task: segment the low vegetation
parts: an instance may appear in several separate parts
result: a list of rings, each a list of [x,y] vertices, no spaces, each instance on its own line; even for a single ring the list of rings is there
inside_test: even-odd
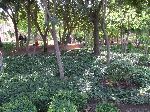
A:
[[[94,57],[90,51],[86,50],[73,50],[75,51],[64,52],[62,56],[65,69],[65,73],[66,77],[64,81],[59,79],[55,56],[53,55],[36,55],[31,57],[29,56],[19,56],[11,57],[9,56],[4,58],[4,67],[3,72],[0,76],[0,83],[1,87],[0,92],[0,101],[1,109],[5,109],[9,112],[9,108],[12,109],[22,109],[21,104],[25,109],[31,108],[36,112],[36,110],[39,112],[54,112],[58,111],[65,112],[63,111],[71,112],[75,112],[80,111],[85,109],[89,99],[93,98],[101,101],[117,103],[138,104],[149,104],[150,95],[150,70],[145,66],[138,63],[134,63],[130,61],[132,57],[128,54],[121,59],[116,56],[114,60],[107,66],[102,58],[104,57]],[[110,108],[110,105],[101,105],[96,107],[97,112],[102,112],[97,110],[101,109]],[[140,56],[137,56],[137,61],[140,61]],[[29,102],[30,106],[28,107]],[[29,112],[28,110],[24,111]]]

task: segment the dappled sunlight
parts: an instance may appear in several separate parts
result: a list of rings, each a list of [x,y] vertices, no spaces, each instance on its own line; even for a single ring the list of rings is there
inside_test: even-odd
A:
[[[142,88],[138,91],[140,91],[140,95],[147,96],[149,96],[150,98],[150,86],[145,87],[147,88]]]
[[[107,112],[111,111],[116,112],[148,112],[150,109],[150,17],[149,10],[150,0],[0,0],[0,61],[0,112],[30,112],[28,111],[37,112]],[[126,109],[126,105],[131,106],[137,106],[138,110],[130,109]],[[140,109],[140,105],[144,106],[144,110]]]
[[[63,62],[65,70],[65,74],[66,80],[60,80],[58,76],[59,75],[56,63],[56,59],[54,55],[44,55],[26,56],[6,57],[4,60],[4,72],[0,76],[0,80],[3,84],[2,88],[0,91],[0,100],[3,102],[11,96],[14,97],[18,94],[26,94],[31,100],[36,101],[41,101],[46,102],[40,105],[44,106],[50,101],[54,94],[55,94],[59,91],[69,90],[70,91],[76,91],[83,94],[87,94],[91,97],[105,101],[109,100],[120,103],[127,103],[131,102],[136,104],[141,103],[148,102],[148,98],[150,97],[149,92],[149,71],[148,67],[142,66],[138,66],[136,61],[139,61],[139,57],[143,55],[139,54],[134,54],[130,53],[125,55],[118,53],[112,53],[111,58],[113,61],[109,65],[105,65],[106,53],[102,52],[102,55],[97,57],[93,56],[90,51],[86,52],[86,50],[81,50],[77,50],[66,52],[62,55]],[[126,78],[130,81],[120,81],[123,75],[124,80]],[[6,95],[3,93],[7,93]]]

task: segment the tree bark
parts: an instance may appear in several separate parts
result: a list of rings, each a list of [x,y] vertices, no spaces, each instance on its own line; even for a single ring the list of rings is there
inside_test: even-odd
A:
[[[43,37],[44,49],[45,54],[47,51],[47,39],[44,35]]]
[[[111,63],[110,62],[110,44],[107,32],[106,31],[106,20],[105,22],[106,15],[105,17],[106,13],[107,1],[108,0],[103,0],[103,10],[102,23],[102,29],[106,43],[107,53],[106,57],[107,61],[107,64]]]
[[[26,45],[26,52],[28,53],[29,48],[28,48],[30,40],[31,32],[31,13],[30,9],[31,7],[30,0],[28,0],[28,4],[27,13],[28,20],[27,18],[28,26],[28,37]]]
[[[96,56],[100,55],[100,50],[99,35],[99,15],[100,17],[99,13],[101,9],[102,3],[102,1],[99,1],[98,6],[99,7],[95,7],[94,11],[91,7],[90,12],[90,18],[92,21],[94,29],[93,31],[94,45],[93,52],[94,50],[94,55]],[[92,0],[91,3],[94,4],[94,0]]]
[[[127,53],[128,45],[128,40],[130,32],[129,31],[129,26],[130,28],[129,21],[129,15],[128,18],[128,24],[127,35],[125,43],[125,51],[123,52]]]
[[[19,42],[18,33],[17,23],[14,21],[16,20],[13,21],[15,33],[16,41],[16,47],[18,50],[19,46]]]
[[[62,63],[61,54],[59,49],[58,40],[56,34],[55,26],[52,26],[51,34],[53,38],[54,42],[55,52],[56,52],[57,62],[59,67],[60,79],[64,79],[64,68]]]
[[[94,55],[98,56],[100,54],[99,45],[99,23],[98,16],[96,13],[95,16],[93,23],[94,28],[93,33],[94,42],[94,46],[93,51],[94,49]]]
[[[51,30],[51,34],[54,41],[55,52],[56,54],[57,62],[59,69],[60,79],[64,79],[64,69],[61,57],[60,49],[59,48],[58,41],[56,33],[55,25],[54,16],[53,18],[54,15],[51,16],[51,15],[47,7],[46,1],[44,0],[42,0],[43,4],[44,5],[46,9],[46,13],[48,14],[51,19],[52,17],[51,21],[52,29]],[[53,15],[54,13],[55,15],[55,10],[54,11]],[[56,8],[54,5],[54,9]],[[55,6],[55,3],[54,4]]]
[[[124,35],[125,37],[124,32],[124,30],[122,26],[121,29],[121,33],[120,31],[121,41],[122,51],[124,54],[125,50],[125,40]]]

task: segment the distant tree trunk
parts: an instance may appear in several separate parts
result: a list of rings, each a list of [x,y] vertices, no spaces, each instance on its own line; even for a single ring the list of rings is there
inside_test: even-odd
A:
[[[117,45],[119,45],[119,34],[117,37]]]
[[[30,0],[28,0],[27,13],[27,15],[28,19],[27,17],[28,29],[28,37],[26,45],[26,51],[28,54],[29,46],[28,48],[29,45],[31,33],[31,13],[30,9],[31,7]]]
[[[65,43],[66,39],[65,41],[66,33],[67,29],[65,27],[63,33],[61,40],[61,43],[64,44],[65,44]]]
[[[94,48],[93,49],[94,51],[94,55],[98,56],[100,54],[99,43],[99,17],[97,16],[100,16],[96,13],[94,14],[93,23],[94,28],[93,32],[94,44]]]
[[[43,36],[44,49],[45,54],[47,51],[47,37]]]
[[[106,31],[106,20],[105,22],[106,15],[105,17],[106,13],[107,1],[108,0],[103,0],[103,10],[102,23],[102,29],[106,43],[107,51],[106,60],[107,58],[107,64],[111,63],[110,62],[110,44],[107,32]]]
[[[127,53],[128,45],[128,40],[130,32],[129,31],[129,15],[128,18],[128,27],[127,32],[127,36],[125,40],[126,40],[125,43],[125,51],[123,52]]]
[[[17,24],[15,20],[13,21],[15,33],[16,41],[16,48],[18,49],[19,48],[19,44],[18,31]]]
[[[120,34],[121,40],[122,52],[124,52],[125,47],[124,43],[125,45],[124,35],[124,31],[122,26],[121,25]]]
[[[70,36],[72,33],[73,32],[68,32],[67,36],[66,37],[66,41],[67,45],[69,42],[71,45],[71,40]]]
[[[59,29],[59,41],[60,43],[62,39],[61,34],[61,29]],[[59,25],[59,27],[60,27],[60,26]]]
[[[125,48],[124,53],[127,53],[128,45],[129,32],[129,30],[128,30],[126,39],[125,40]]]
[[[46,28],[43,29],[43,33],[42,30],[40,27],[40,25],[37,20],[37,11],[36,9],[32,15],[33,20],[35,25],[41,36],[44,44],[44,52],[47,52],[47,42],[46,42],[49,29],[49,22],[48,20],[47,22],[48,18],[45,18],[45,24]]]

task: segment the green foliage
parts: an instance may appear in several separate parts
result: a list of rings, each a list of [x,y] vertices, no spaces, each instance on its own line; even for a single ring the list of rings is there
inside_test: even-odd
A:
[[[106,75],[107,79],[108,79],[114,82],[123,81],[130,79],[132,75],[133,69],[133,65],[129,62],[131,61],[125,60],[115,60],[111,63],[110,63],[106,69]]]
[[[132,66],[134,65],[125,59],[132,60],[132,61],[138,59],[135,55],[126,54],[123,61],[120,55],[114,56],[115,61],[114,59],[107,68],[102,61],[104,57],[94,57],[89,51],[85,49],[86,50],[74,50],[62,53],[62,57],[65,69],[65,76],[67,76],[66,80],[61,80],[57,77],[58,73],[56,63],[56,59],[54,55],[36,55],[31,57],[29,56],[4,57],[4,73],[0,73],[0,105],[1,105],[10,101],[9,98],[14,98],[19,95],[20,96],[27,96],[33,103],[37,108],[38,111],[47,111],[50,104],[50,102],[53,106],[55,100],[64,102],[67,101],[68,106],[68,100],[71,105],[75,105],[76,109],[80,112],[82,110],[87,101],[88,97],[97,97],[103,100],[103,101],[112,100],[119,102],[136,103],[147,103],[149,97],[145,96],[138,100],[140,101],[135,102],[135,99],[141,97],[138,97],[140,93],[140,88],[122,89],[116,88],[112,86],[103,85],[100,81],[106,78],[116,81],[121,80],[128,80],[134,84],[139,85],[138,87],[144,88],[149,87],[150,81],[150,71],[146,68],[141,67],[137,66]],[[149,92],[147,91],[144,93],[146,94]],[[109,76],[108,72],[110,74],[110,78]],[[119,60],[115,60],[118,58]]]
[[[98,104],[97,104],[96,108],[96,112],[119,112],[119,108],[118,110],[117,107],[116,108],[113,104],[107,103],[100,103]]]
[[[79,91],[83,92],[87,87],[86,88],[88,78],[93,75],[91,73],[85,74],[85,70],[90,68],[91,64],[94,59],[90,53],[90,52],[83,51],[77,50],[78,51],[74,51],[68,52],[63,54],[63,61],[65,65],[66,75],[70,78],[66,81],[61,81],[57,76],[58,72],[54,55],[36,55],[31,57],[29,56],[21,56],[9,57],[9,56],[4,58],[4,73],[0,74],[0,85],[1,89],[0,94],[0,102],[3,103],[8,102],[10,97],[14,97],[19,94],[26,95],[29,97],[32,102],[36,105],[37,109],[43,111],[47,110],[48,106],[48,104],[51,100],[52,96],[58,92],[59,91],[65,89],[77,92],[71,92],[70,95],[72,95],[73,100],[76,100],[75,106],[76,105],[78,106],[80,102],[81,104],[79,107],[80,109],[84,103],[81,102],[85,102],[86,97],[81,95],[76,91]],[[77,97],[74,97],[78,95],[79,99],[77,99]],[[77,100],[79,103],[77,105]],[[76,58],[72,58],[72,56],[74,57]],[[96,65],[99,63],[95,63]],[[79,100],[82,99],[83,101]],[[84,57],[87,56],[87,58]],[[76,61],[75,63],[73,62]],[[79,72],[76,71],[81,71]],[[65,93],[68,94],[70,93]]]
[[[64,99],[64,100],[57,99],[53,101],[49,107],[48,112],[78,112],[77,109],[76,105],[75,105],[69,100]]]
[[[134,47],[130,41],[127,46],[128,47],[127,51],[128,50],[129,53],[132,49],[133,47],[134,49]]]
[[[19,97],[21,98],[11,99],[11,101],[2,105],[2,111],[7,112],[37,112],[36,107],[32,104],[31,100],[30,102],[27,97]]]
[[[140,57],[138,63],[138,65],[144,66],[148,66],[149,62],[149,60],[147,56],[144,55]]]
[[[147,95],[138,95],[129,97],[126,99],[122,100],[122,103],[131,104],[135,104],[133,105],[140,104],[149,104],[150,97],[148,93]],[[120,101],[121,101],[121,100],[120,99]]]
[[[121,45],[115,45],[111,46],[111,51],[114,52],[121,52]]]
[[[59,91],[57,95],[56,93],[53,98],[53,101],[58,100],[56,99],[63,100],[67,100],[73,102],[73,104],[75,104],[78,108],[79,109],[84,108],[82,107],[86,104],[87,100],[87,95],[83,93],[81,93],[74,91]]]
[[[140,67],[136,67],[138,68],[134,69],[133,75],[131,79],[134,83],[141,87],[146,87],[150,85],[150,70],[148,68]]]
[[[14,43],[3,43],[3,48],[2,46],[3,51],[7,54],[11,52],[15,47]]]
[[[74,36],[75,36],[75,39],[79,42],[80,42],[84,41],[84,37],[82,33],[76,32]]]
[[[48,72],[53,75],[56,74],[55,68],[56,70],[56,60],[54,56],[52,55],[53,56],[48,56],[45,58],[44,54],[43,56],[41,55],[31,57],[29,56],[20,55],[20,56],[13,57],[9,57],[9,56],[6,58],[5,58],[4,62],[7,62],[6,67],[4,70],[8,73],[15,74],[25,74],[40,73],[44,72],[48,73]],[[55,71],[55,73],[53,72]],[[52,68],[54,69],[51,69]]]

